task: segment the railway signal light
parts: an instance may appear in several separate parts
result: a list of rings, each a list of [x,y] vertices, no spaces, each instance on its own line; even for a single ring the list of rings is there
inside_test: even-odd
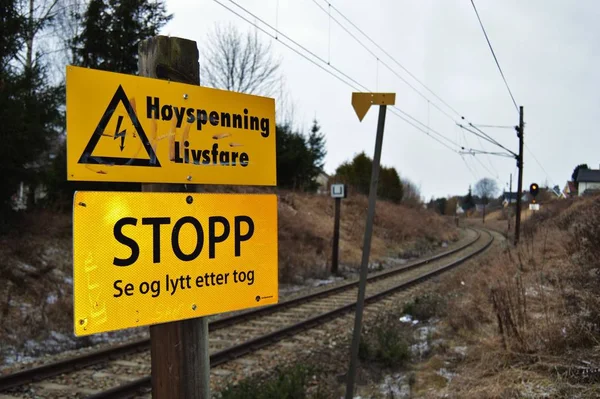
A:
[[[530,194],[531,194],[533,198],[532,202],[534,203],[536,202],[535,198],[539,193],[539,185],[536,183],[532,183],[530,186]]]

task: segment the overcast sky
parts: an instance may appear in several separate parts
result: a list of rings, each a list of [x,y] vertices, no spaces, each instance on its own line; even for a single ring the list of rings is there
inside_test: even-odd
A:
[[[517,103],[524,106],[526,127],[524,189],[534,182],[563,186],[577,164],[586,163],[597,169],[600,163],[600,136],[595,131],[600,114],[598,110],[600,101],[598,72],[600,52],[600,1],[534,0],[476,0],[476,5]],[[498,71],[469,0],[385,0],[379,1],[331,0],[331,4],[366,33],[396,60],[461,115],[474,124],[518,125],[518,114]],[[437,132],[464,147],[492,151],[500,150],[455,126],[459,117],[362,36],[357,36],[380,57],[380,63],[317,6],[315,1],[327,9],[326,0],[235,0],[241,5],[370,90],[397,93],[396,106]],[[306,133],[315,116],[327,138],[326,172],[333,173],[338,165],[364,150],[372,158],[378,110],[373,107],[362,122],[358,121],[350,102],[353,89],[261,32],[260,39],[272,43],[273,52],[281,58],[286,87],[295,105],[295,124]],[[506,188],[511,172],[516,186],[516,162],[512,159],[497,157],[458,155],[388,111],[381,163],[396,168],[400,174],[416,183],[424,197],[464,194],[480,177],[496,178],[500,188]],[[201,49],[209,31],[218,23],[232,23],[243,31],[255,28],[213,1],[166,0],[168,10],[175,18],[162,30],[163,34],[195,40]],[[486,132],[512,151],[518,151],[518,141],[514,130],[485,128]],[[419,90],[429,101],[417,93],[385,67],[384,63]],[[229,7],[248,16],[228,0],[220,0]],[[343,22],[343,18],[332,9],[331,16]],[[436,105],[449,114],[452,119],[436,109]]]

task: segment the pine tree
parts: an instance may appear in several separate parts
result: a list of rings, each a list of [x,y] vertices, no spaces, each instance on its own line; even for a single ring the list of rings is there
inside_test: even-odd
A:
[[[173,16],[166,13],[166,9],[163,1],[135,0],[91,0],[81,21],[82,33],[73,39],[73,51],[79,65],[99,69],[122,73],[133,74],[137,73],[137,45],[141,41],[158,34],[161,27],[165,25]]]
[[[315,119],[310,131],[307,142],[311,165],[308,178],[308,189],[311,191],[317,190],[318,186],[316,179],[323,170],[324,164],[324,159],[327,153],[325,146],[326,143],[325,136],[320,130],[317,120]]]
[[[3,180],[0,189],[0,209],[4,214],[11,209],[11,197],[16,193],[20,183],[26,184],[32,191],[41,179],[41,173],[49,162],[49,147],[59,133],[62,123],[60,106],[63,102],[63,88],[48,85],[48,75],[41,56],[32,57],[20,69],[18,60],[22,59],[22,50],[26,41],[31,39],[32,29],[40,29],[48,20],[33,20],[31,16],[22,14],[18,2],[13,0],[0,0],[0,139],[3,144],[0,148],[0,174]]]
[[[468,194],[464,197],[463,202],[463,209],[468,210],[473,208],[477,205],[475,205],[475,201],[472,195],[472,193],[471,186],[469,186]]]

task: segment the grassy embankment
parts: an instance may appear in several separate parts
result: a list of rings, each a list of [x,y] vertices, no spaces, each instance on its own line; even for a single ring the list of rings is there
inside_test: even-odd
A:
[[[72,340],[72,226],[70,213],[54,213],[47,210],[24,215],[10,234],[0,236],[0,332],[0,359],[5,348],[21,348],[29,340],[39,343],[48,338],[51,331],[64,334],[53,338],[60,340]],[[279,195],[279,278],[282,283],[290,282],[299,283],[309,278],[323,278],[329,275],[333,221],[333,200],[327,196],[303,194],[281,191]],[[371,262],[384,262],[387,257],[411,257],[439,248],[442,242],[458,239],[458,233],[450,223],[432,213],[380,201],[377,206]],[[342,200],[341,219],[340,262],[342,271],[351,271],[359,267],[367,204],[367,199],[361,195]],[[32,345],[32,349],[21,352],[33,354],[40,350],[39,345]],[[258,192],[249,188],[248,192]]]

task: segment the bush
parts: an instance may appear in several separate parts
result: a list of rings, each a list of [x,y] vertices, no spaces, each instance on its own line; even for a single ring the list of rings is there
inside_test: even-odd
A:
[[[299,399],[307,397],[307,384],[311,375],[315,374],[315,370],[311,367],[303,365],[296,365],[291,367],[275,369],[275,373],[267,377],[261,377],[246,379],[235,385],[231,384],[226,387],[221,393],[221,398],[226,399],[278,399],[282,398]]]
[[[379,363],[386,367],[403,367],[410,359],[410,346],[412,339],[412,331],[408,328],[402,326],[395,315],[376,321],[373,328],[365,328],[361,337],[361,341],[359,344],[359,358],[361,361]]]
[[[411,315],[414,319],[424,321],[440,314],[445,308],[445,302],[443,297],[435,292],[430,294],[426,294],[415,298],[414,301],[406,303],[403,309],[404,314]]]

